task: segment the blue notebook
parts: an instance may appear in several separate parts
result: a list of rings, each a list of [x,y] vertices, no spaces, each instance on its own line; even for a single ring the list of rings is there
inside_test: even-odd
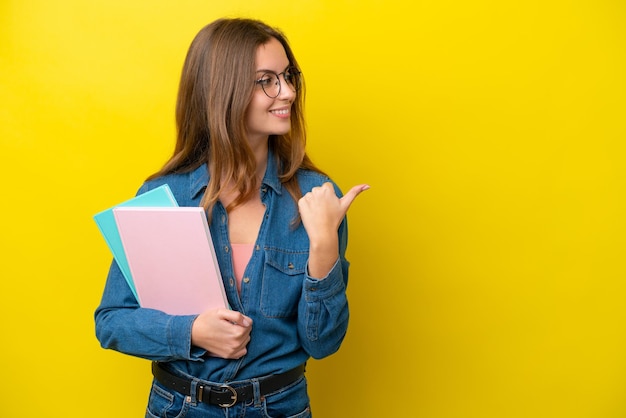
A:
[[[177,207],[178,205],[168,185],[166,184],[144,193],[95,215],[94,219],[104,238],[116,261],[136,299],[139,300],[121,239],[118,229],[113,211],[114,207]]]

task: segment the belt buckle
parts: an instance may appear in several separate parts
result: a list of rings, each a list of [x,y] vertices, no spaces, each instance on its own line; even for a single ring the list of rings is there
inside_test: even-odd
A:
[[[234,406],[237,402],[238,395],[235,389],[227,385],[223,385],[219,387],[222,389],[225,389],[231,392],[232,396],[231,397],[232,403],[227,403],[219,404],[217,405],[223,408],[226,408]]]

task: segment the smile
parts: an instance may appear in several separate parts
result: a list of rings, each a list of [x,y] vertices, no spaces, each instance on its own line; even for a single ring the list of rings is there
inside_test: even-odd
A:
[[[271,113],[278,116],[285,116],[289,115],[290,111],[289,109],[280,109],[278,110],[271,110],[270,113]]]

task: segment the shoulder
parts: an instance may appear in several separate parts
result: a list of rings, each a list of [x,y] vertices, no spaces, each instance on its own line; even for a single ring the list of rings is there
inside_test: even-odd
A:
[[[167,184],[172,192],[175,198],[180,206],[193,206],[197,205],[197,197],[205,188],[208,182],[208,174],[206,168],[206,164],[192,171],[181,173],[172,173],[149,180],[143,183],[138,192],[140,194],[161,186]]]
[[[339,197],[343,194],[337,184],[328,176],[314,171],[304,169],[300,169],[297,173],[298,183],[299,183],[302,194],[306,194],[314,187],[318,187],[330,181]]]
[[[184,188],[185,184],[189,185],[188,178],[190,173],[183,173],[179,174],[170,174],[163,176],[144,182],[139,189],[139,193],[143,193],[166,184],[174,191],[174,189],[180,190]]]

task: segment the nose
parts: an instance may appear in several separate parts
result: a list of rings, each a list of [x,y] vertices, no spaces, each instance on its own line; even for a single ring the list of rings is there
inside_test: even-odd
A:
[[[281,100],[287,100],[291,102],[292,102],[295,97],[296,93],[293,89],[291,85],[285,80],[285,77],[283,73],[279,77],[283,78],[280,80],[281,86],[279,95],[277,98]]]

